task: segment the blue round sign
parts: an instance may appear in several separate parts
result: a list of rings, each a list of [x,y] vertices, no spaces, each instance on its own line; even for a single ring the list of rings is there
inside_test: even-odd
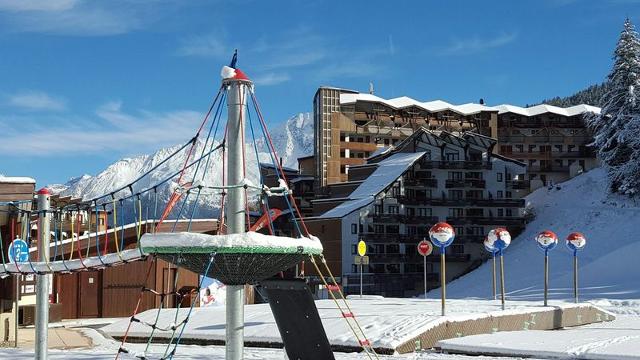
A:
[[[17,238],[12,241],[8,249],[8,254],[9,262],[24,262],[28,261],[29,252],[28,245],[24,240]]]

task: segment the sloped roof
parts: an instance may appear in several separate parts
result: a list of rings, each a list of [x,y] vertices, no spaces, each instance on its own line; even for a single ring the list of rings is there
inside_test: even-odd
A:
[[[318,218],[336,218],[345,216],[356,210],[373,202],[375,196],[377,195],[394,182],[405,172],[419,159],[427,152],[413,152],[411,153],[396,153],[379,162],[375,171],[366,179],[349,195],[348,200],[334,208],[317,217]]]

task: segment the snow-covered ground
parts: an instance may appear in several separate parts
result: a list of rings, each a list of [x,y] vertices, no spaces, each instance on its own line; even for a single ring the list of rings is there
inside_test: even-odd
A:
[[[508,303],[506,311],[501,311],[500,301],[474,300],[452,300],[447,302],[447,317],[440,316],[440,299],[413,299],[366,297],[361,300],[354,296],[349,302],[350,306],[374,347],[393,349],[432,328],[448,321],[460,321],[501,315],[526,313],[544,310],[539,302],[520,301]],[[184,339],[211,340],[223,340],[225,336],[225,307],[195,308],[183,335]],[[282,343],[278,329],[268,304],[258,304],[245,306],[245,340],[260,343]],[[318,300],[316,304],[328,338],[331,344],[358,347],[357,341],[332,300]],[[129,319],[124,319],[100,329],[107,334],[116,337],[122,336],[129,325]],[[158,325],[164,329],[175,322],[176,309],[164,309],[159,316]],[[150,327],[134,322],[129,333],[130,337],[147,338],[150,332]],[[157,310],[148,310],[135,317],[152,324],[156,319]],[[573,307],[577,304],[555,301],[551,304],[556,307]],[[156,332],[156,338],[170,338],[170,332]],[[178,322],[186,316],[187,310],[181,310],[178,316]]]
[[[607,183],[605,170],[598,168],[558,185],[559,190],[542,188],[529,195],[526,202],[535,209],[536,217],[521,235],[514,239],[505,253],[505,280],[508,300],[541,299],[543,292],[543,253],[535,244],[534,237],[538,232],[548,229],[556,232],[561,241],[558,247],[550,252],[550,298],[567,299],[573,297],[572,272],[572,255],[564,245],[564,240],[570,232],[579,231],[587,237],[587,246],[579,255],[579,278],[581,299],[617,299],[640,298],[640,267],[637,262],[640,251],[640,204],[624,198],[607,194]],[[491,290],[491,264],[487,262],[469,274],[449,284],[447,288],[448,296],[457,298],[478,297],[489,297]]]
[[[564,359],[591,359],[595,360],[640,359],[640,301],[636,300],[614,301],[596,301],[601,306],[612,312],[617,313],[615,321],[595,324],[555,331],[523,331],[505,332],[470,336],[440,341],[439,345],[444,351],[461,352],[472,354],[488,354],[506,356],[531,356]]]

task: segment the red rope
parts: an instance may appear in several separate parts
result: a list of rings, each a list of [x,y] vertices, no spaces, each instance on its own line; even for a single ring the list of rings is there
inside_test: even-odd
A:
[[[156,232],[159,227],[168,216],[172,210],[175,205],[182,195],[182,193],[178,192],[179,188],[183,186],[182,180],[187,168],[196,145],[201,132],[207,122],[214,107],[224,87],[221,86],[211,106],[207,112],[196,133],[194,137],[193,142],[189,149],[188,153],[177,181],[179,186],[173,192],[171,196],[170,200],[164,210],[161,217],[158,222],[156,226]]]
[[[88,269],[84,263],[84,260],[82,256],[81,246],[80,237],[80,219],[81,215],[79,213],[77,214],[76,214],[77,234],[77,239],[78,243],[77,250],[77,254],[80,260],[82,266],[85,270],[89,270]]]
[[[138,298],[136,306],[133,313],[131,317],[133,318],[138,313],[142,299],[144,294],[144,290],[141,290]],[[150,263],[145,277],[145,282],[144,286],[146,287],[153,265],[156,261],[155,256]],[[120,347],[122,349],[126,341],[133,321],[130,321],[128,325],[122,340]],[[119,350],[116,354],[115,360],[119,359],[120,352]]]
[[[254,93],[252,93],[252,99],[255,105],[256,111],[258,115],[261,124],[267,137],[268,143],[271,151],[273,155],[276,160],[276,165],[279,169],[284,181],[288,183],[288,181],[284,172],[282,166],[278,160],[277,162],[277,154],[270,135],[267,129],[266,124],[262,115],[259,104],[256,98]],[[289,197],[292,204],[303,228],[306,235],[309,236],[309,232],[307,227],[295,201],[291,192],[288,193]]]

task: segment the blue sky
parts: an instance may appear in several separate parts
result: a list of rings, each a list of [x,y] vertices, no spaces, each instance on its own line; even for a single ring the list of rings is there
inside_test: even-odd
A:
[[[229,1],[125,0],[100,1],[80,0],[0,0],[0,174],[35,177],[39,186],[67,181],[70,177],[97,173],[118,158],[152,152],[160,147],[182,143],[191,137],[218,86],[220,65],[227,63],[234,48],[239,48],[239,65],[257,84],[256,92],[268,121],[275,125],[295,114],[312,110],[312,97],[319,85],[331,85],[366,91],[371,80],[378,95],[389,98],[404,95],[423,100],[440,99],[455,103],[476,102],[482,97],[489,104],[511,103],[522,105],[557,95],[566,95],[603,80],[610,68],[612,51],[626,15],[636,21],[640,0],[451,1]]]

